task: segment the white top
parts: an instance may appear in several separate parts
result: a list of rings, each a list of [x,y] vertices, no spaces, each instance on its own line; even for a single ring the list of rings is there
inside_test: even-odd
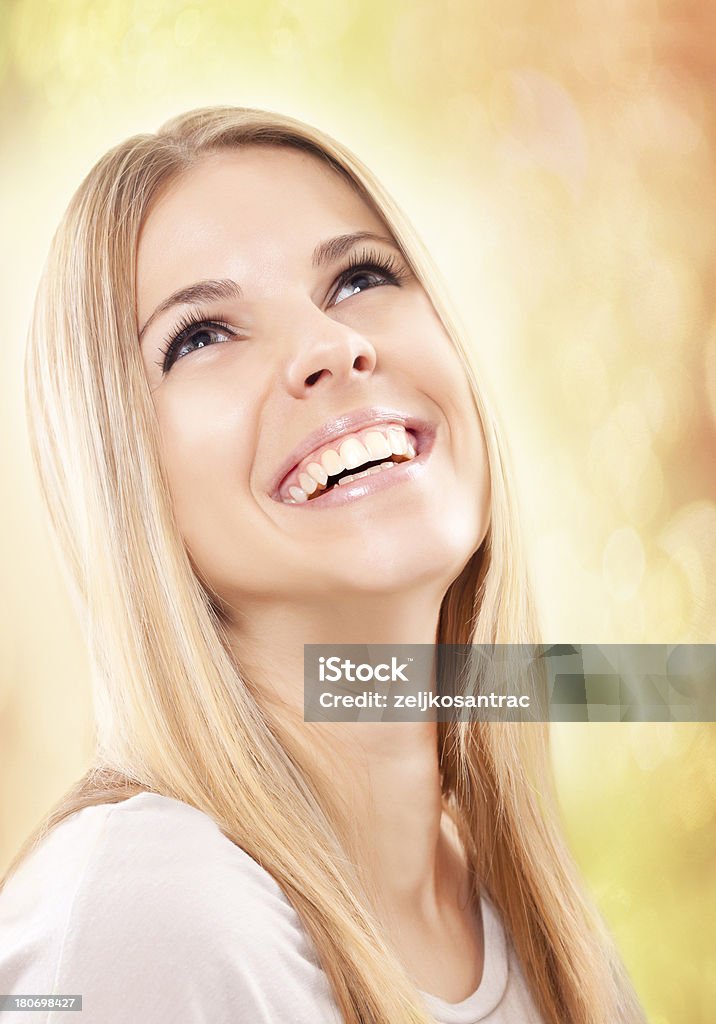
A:
[[[120,803],[89,806],[67,818],[51,832],[13,874],[0,895],[0,995],[82,995],[81,1017],[64,1010],[2,1011],[0,1019],[5,1024],[241,1024],[343,1024],[328,983],[300,919],[272,876],[224,835],[210,816],[178,800],[143,792]],[[475,993],[456,1005],[423,993],[428,1011],[442,1024],[542,1024],[525,987],[523,976],[493,905],[484,895],[481,904],[485,943],[484,975]]]

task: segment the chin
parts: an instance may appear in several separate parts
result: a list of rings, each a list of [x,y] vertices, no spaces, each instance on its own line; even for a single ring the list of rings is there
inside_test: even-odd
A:
[[[404,532],[399,543],[392,546],[377,545],[356,560],[354,554],[345,556],[336,567],[343,571],[335,574],[336,595],[352,592],[395,594],[426,587],[442,595],[465,566],[479,546],[479,538],[475,538],[474,523],[471,529],[464,528],[448,536],[442,530],[420,535]]]

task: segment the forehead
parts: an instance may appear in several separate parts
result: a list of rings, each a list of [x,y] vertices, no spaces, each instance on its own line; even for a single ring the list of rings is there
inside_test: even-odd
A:
[[[245,258],[273,263],[292,254],[298,256],[312,250],[316,242],[330,236],[356,230],[386,230],[380,218],[351,185],[339,173],[315,155],[287,147],[259,145],[207,155],[172,183],[150,211],[140,234],[137,256],[138,287],[163,288],[192,263],[200,260],[203,277],[232,272],[226,260],[242,263]]]

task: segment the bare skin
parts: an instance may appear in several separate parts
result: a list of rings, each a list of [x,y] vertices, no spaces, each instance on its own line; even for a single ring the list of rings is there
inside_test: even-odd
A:
[[[379,891],[381,924],[419,988],[455,1003],[467,997],[481,980],[483,960],[483,927],[469,904],[464,856],[442,807],[435,723],[303,723],[303,645],[309,643],[435,643],[442,596],[483,540],[489,524],[490,488],[485,442],[462,366],[424,290],[407,267],[379,217],[340,176],[310,154],[264,146],[208,156],[171,186],[150,212],[141,235],[137,258],[138,326],[142,330],[142,356],[160,427],[163,452],[180,529],[196,566],[229,612],[231,634],[239,662],[277,712],[295,724],[317,766],[350,806],[357,834],[363,837],[362,861]],[[287,456],[305,436],[335,417],[379,404],[428,420],[436,429],[435,442],[423,476],[321,511],[274,500],[271,485]],[[242,295],[199,304],[202,318],[228,325],[198,328],[165,374],[160,367],[166,337],[192,305],[186,303],[148,319],[174,291],[208,278],[238,282]],[[342,279],[350,254],[315,267],[311,257],[320,242],[358,232],[370,232],[386,240],[354,243],[353,250],[371,249],[393,258],[401,270],[398,284],[373,271]]]

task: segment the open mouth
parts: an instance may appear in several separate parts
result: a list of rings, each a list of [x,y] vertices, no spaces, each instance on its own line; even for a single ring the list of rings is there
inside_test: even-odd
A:
[[[285,504],[300,504],[318,500],[325,494],[361,478],[392,471],[396,465],[411,461],[420,453],[422,446],[422,432],[407,428],[398,422],[374,424],[370,427],[343,437],[313,452],[299,463],[282,482],[278,490],[277,499]]]

